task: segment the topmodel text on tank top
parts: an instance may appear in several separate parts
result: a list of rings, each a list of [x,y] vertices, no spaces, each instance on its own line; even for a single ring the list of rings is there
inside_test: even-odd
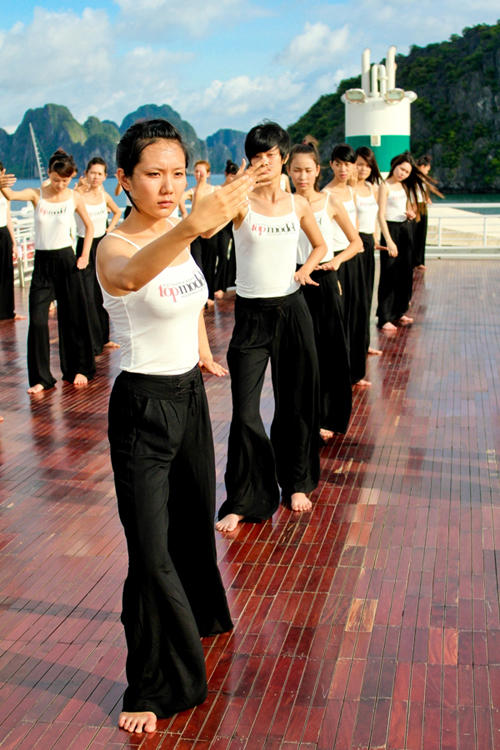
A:
[[[264,234],[273,234],[271,235],[294,233],[298,231],[295,222],[292,220],[288,220],[282,224],[272,225],[260,224],[254,221],[251,226],[251,231],[257,233],[260,237]],[[276,219],[280,217],[272,217]]]
[[[161,283],[158,288],[159,288],[160,297],[168,297],[172,299],[175,304],[179,299],[182,300],[197,293],[201,289],[205,288],[205,280],[201,271],[196,271],[185,279],[174,284],[170,283]]]

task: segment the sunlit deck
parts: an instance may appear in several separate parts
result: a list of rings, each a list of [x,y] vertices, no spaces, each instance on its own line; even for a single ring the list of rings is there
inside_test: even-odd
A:
[[[218,538],[220,561],[236,626],[233,634],[205,640],[210,694],[204,706],[162,722],[153,736],[129,736],[115,727],[124,687],[124,638],[119,618],[121,589],[126,570],[125,544],[115,505],[106,434],[107,400],[120,355],[114,351],[100,357],[96,380],[82,391],[60,382],[55,389],[30,400],[26,393],[26,323],[0,323],[0,363],[3,383],[0,410],[6,420],[0,427],[0,749],[5,750],[70,750],[135,748],[163,750],[353,750],[380,748],[391,750],[487,750],[500,747],[500,618],[497,565],[500,548],[500,263],[496,261],[428,261],[428,271],[416,277],[413,309],[416,324],[389,337],[372,331],[384,354],[368,362],[372,389],[356,390],[353,420],[347,437],[334,440],[322,451],[322,475],[311,515],[293,516],[284,507],[267,524],[242,526],[234,539]],[[216,443],[219,505],[223,498],[223,477],[230,412],[229,380],[206,379]],[[215,354],[224,357],[232,322],[231,295],[206,316]],[[268,419],[272,411],[272,395],[267,385],[263,405]],[[18,291],[18,312],[27,308],[27,291]],[[51,325],[56,372],[56,320]]]

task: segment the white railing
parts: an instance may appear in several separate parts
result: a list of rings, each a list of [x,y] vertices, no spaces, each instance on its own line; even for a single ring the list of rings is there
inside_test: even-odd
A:
[[[500,203],[440,203],[430,206],[427,240],[427,251],[444,251],[448,254],[455,252],[477,254],[482,250],[487,251],[493,254],[500,249]],[[477,213],[477,209],[496,209],[495,213],[483,214]],[[464,210],[465,209],[476,209],[476,211]]]
[[[34,241],[34,214],[32,210],[24,208],[19,211],[12,211],[12,215],[16,245],[14,252],[14,271],[20,286],[24,287],[27,279],[31,277],[34,263],[34,254],[35,250]]]

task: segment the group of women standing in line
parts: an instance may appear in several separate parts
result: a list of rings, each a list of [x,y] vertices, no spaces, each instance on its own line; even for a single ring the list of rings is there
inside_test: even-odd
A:
[[[29,297],[28,361],[29,393],[36,394],[53,387],[56,381],[50,369],[50,349],[48,324],[49,308],[53,301],[57,300],[60,361],[63,379],[77,386],[84,385],[95,375],[95,356],[101,354],[105,347],[113,348],[119,346],[109,340],[109,318],[102,305],[102,295],[96,278],[95,267],[96,248],[103,236],[115,226],[122,212],[102,187],[107,171],[105,161],[97,156],[88,163],[84,181],[76,190],[70,190],[69,185],[77,170],[74,159],[60,148],[50,158],[48,169],[48,181],[39,189],[28,188],[20,191],[11,190],[16,178],[1,169],[0,188],[4,200],[30,201],[33,205],[35,214],[35,257]],[[76,256],[73,248],[74,240],[72,235],[75,217],[78,236]],[[114,215],[109,228],[107,222],[109,211]]]
[[[368,329],[373,280],[378,175],[372,152],[355,153],[346,145],[335,148],[331,158],[334,177],[322,193],[318,188],[319,156],[311,141],[291,148],[288,133],[275,123],[265,122],[249,131],[244,145],[250,168],[241,167],[219,190],[211,189],[204,174],[199,177],[191,213],[181,221],[172,217],[186,190],[187,149],[178,131],[163,119],[132,125],[121,138],[117,151],[118,179],[132,206],[127,219],[101,239],[95,262],[104,305],[121,346],[120,374],[114,384],[109,407],[109,438],[119,513],[127,540],[129,568],[124,588],[122,620],[127,640],[127,686],[119,725],[129,732],[154,732],[158,717],[167,717],[201,703],[208,695],[201,638],[231,630],[232,623],[216,560],[214,531],[215,499],[215,468],[212,433],[201,370],[222,378],[227,371],[212,358],[202,314],[209,296],[206,280],[189,249],[199,236],[208,241],[232,222],[237,269],[234,328],[227,357],[231,378],[232,412],[225,479],[227,492],[215,529],[232,532],[241,521],[264,521],[276,511],[281,499],[298,513],[312,508],[309,496],[320,480],[319,438],[348,430],[353,384],[363,384],[369,344]],[[89,201],[67,188],[75,167],[69,156],[56,154],[49,166],[50,186],[39,191],[10,191],[11,177],[1,176],[0,185],[6,197],[32,201],[38,214],[33,299],[30,292],[30,331],[37,322],[36,337],[41,341],[51,295],[59,299],[62,372],[76,383],[93,376],[93,344],[88,324],[83,350],[65,354],[85,303],[80,269],[87,267],[96,234],[88,213],[116,212],[100,189],[99,178],[90,181]],[[393,169],[394,180],[378,191],[405,192],[405,214],[420,178],[398,189],[414,170],[407,154]],[[260,416],[260,398],[269,361],[276,408],[269,437]],[[83,223],[80,257],[76,260],[69,242],[68,218],[76,209]],[[392,237],[393,219],[388,215],[381,224],[391,257],[403,256],[401,236]],[[52,386],[50,371],[31,373],[30,382],[43,388]],[[285,162],[297,193],[291,194],[280,186]],[[353,189],[347,184],[358,158],[358,178]],[[393,321],[396,305],[387,305],[387,321]],[[397,289],[386,290],[399,293],[399,274],[391,273]],[[61,331],[67,317],[73,332]],[[398,168],[408,162],[412,167],[409,174]],[[29,363],[37,350],[29,344]]]

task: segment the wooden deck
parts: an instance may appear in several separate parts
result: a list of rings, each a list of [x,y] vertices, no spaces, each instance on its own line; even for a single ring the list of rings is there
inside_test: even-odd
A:
[[[210,696],[203,706],[161,722],[154,736],[130,736],[115,727],[124,686],[124,637],[119,619],[121,589],[126,570],[125,543],[116,511],[106,436],[106,411],[110,385],[117,372],[118,352],[101,356],[95,381],[82,391],[66,384],[32,399],[26,395],[26,323],[0,323],[1,412],[6,420],[0,427],[0,749],[5,750],[70,750],[135,748],[161,750],[354,750],[377,748],[392,750],[487,750],[500,747],[500,620],[497,567],[500,548],[499,452],[500,448],[500,264],[496,261],[446,261],[429,261],[429,270],[416,278],[413,309],[417,323],[391,337],[374,333],[385,353],[368,363],[372,389],[356,390],[354,417],[347,437],[334,440],[322,451],[322,475],[311,515],[293,516],[283,508],[267,524],[243,526],[232,541],[217,535],[221,566],[236,626],[233,634],[205,640]],[[229,380],[206,379],[216,441],[219,503],[223,500],[223,476],[230,410]],[[231,297],[206,315],[216,355],[224,357],[232,322]],[[267,384],[263,404],[268,419],[272,410],[272,396]],[[57,327],[51,322],[56,373]],[[18,296],[18,311],[26,310],[27,292]]]

